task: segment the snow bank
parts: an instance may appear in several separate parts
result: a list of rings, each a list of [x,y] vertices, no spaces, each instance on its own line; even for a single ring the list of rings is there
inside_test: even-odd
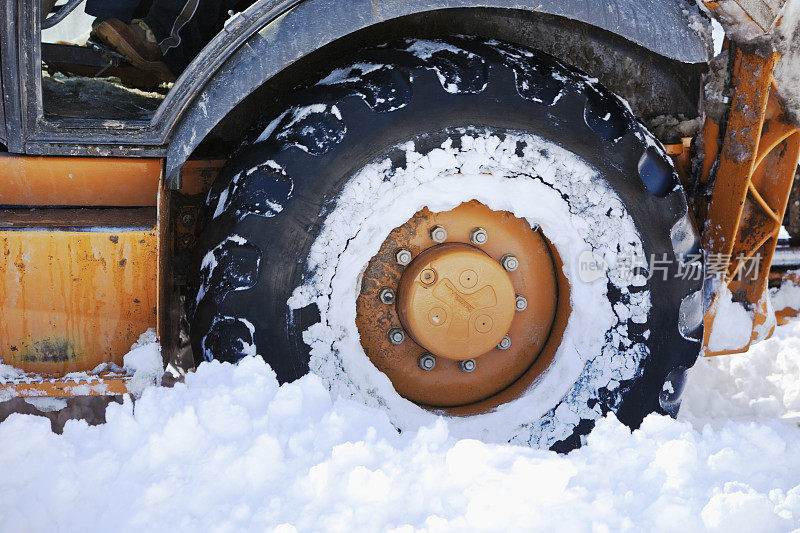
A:
[[[747,353],[699,360],[691,370],[685,392],[680,418],[691,422],[698,428],[707,423],[721,428],[727,421],[779,419],[795,423],[800,421],[800,321],[795,320],[784,326],[777,327],[772,338],[753,345]],[[795,472],[795,476],[800,481],[800,472]]]
[[[273,372],[259,358],[247,358],[238,366],[208,362],[173,388],[146,388],[139,402],[109,405],[106,425],[90,426],[80,420],[67,422],[62,436],[51,433],[47,419],[17,414],[0,424],[0,518],[6,531],[76,530],[167,531],[183,530],[378,531],[548,530],[563,531],[685,530],[690,531],[786,531],[800,526],[800,429],[779,419],[797,409],[800,378],[800,322],[794,322],[745,355],[699,362],[690,378],[682,421],[652,415],[633,433],[613,418],[600,419],[586,446],[566,456],[531,448],[454,439],[444,418],[417,431],[398,433],[381,411],[347,400],[333,400],[319,378],[313,375],[279,388]]]

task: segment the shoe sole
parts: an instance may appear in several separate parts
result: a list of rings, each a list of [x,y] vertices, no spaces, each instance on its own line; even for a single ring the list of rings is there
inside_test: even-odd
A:
[[[149,61],[145,59],[110,25],[101,23],[94,29],[93,33],[120,53],[136,67],[155,74],[162,80],[166,82],[175,82],[177,78],[170,70],[166,63],[158,61]]]

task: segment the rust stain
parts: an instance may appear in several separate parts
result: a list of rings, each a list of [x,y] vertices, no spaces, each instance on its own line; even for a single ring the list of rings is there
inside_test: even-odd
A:
[[[56,375],[68,372],[90,370],[107,361],[122,365],[122,357],[143,331],[157,325],[151,310],[157,305],[157,274],[158,242],[156,229],[147,231],[120,231],[113,233],[118,242],[113,243],[108,232],[40,231],[17,231],[1,232],[0,283],[0,357],[25,371],[45,375]]]
[[[706,351],[706,355],[720,355],[745,352],[758,336],[758,328],[767,321],[769,311],[762,297],[766,289],[772,258],[778,238],[800,152],[800,133],[785,115],[773,83],[772,72],[780,56],[774,53],[765,58],[737,50],[733,73],[734,97],[729,114],[727,128],[719,158],[715,184],[708,210],[708,219],[703,236],[703,248],[715,257],[730,258],[730,267],[720,281],[729,288],[735,299],[756,313],[750,343],[738,349],[713,352]],[[714,327],[716,305],[711,304],[705,317],[704,348],[708,346],[710,334]],[[704,161],[703,177],[706,181],[712,168],[709,161]],[[752,272],[755,263],[757,275],[743,275],[744,272]]]

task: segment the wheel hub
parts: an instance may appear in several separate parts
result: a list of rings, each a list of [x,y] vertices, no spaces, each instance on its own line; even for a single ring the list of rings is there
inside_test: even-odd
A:
[[[539,230],[508,212],[494,211],[474,200],[446,212],[432,213],[426,208],[415,214],[409,221],[392,231],[364,271],[356,307],[356,322],[364,351],[375,367],[388,377],[398,394],[423,407],[443,409],[454,414],[470,414],[484,411],[520,395],[547,368],[557,348],[569,314],[569,288],[557,254]]]
[[[473,246],[461,243],[449,243],[432,247],[420,254],[403,272],[399,284],[397,310],[401,324],[414,341],[433,355],[457,361],[477,358],[495,348],[507,333],[515,314],[515,296],[514,288],[505,270],[487,254]]]

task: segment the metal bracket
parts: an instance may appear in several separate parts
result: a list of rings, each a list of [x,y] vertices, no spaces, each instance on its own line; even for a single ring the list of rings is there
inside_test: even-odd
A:
[[[704,348],[708,347],[720,299],[719,287],[726,286],[731,292],[733,301],[741,303],[755,315],[750,341],[745,346],[713,352],[706,350],[706,356],[745,352],[753,341],[771,335],[772,329],[764,331],[769,324],[774,324],[773,313],[765,296],[770,268],[800,152],[800,132],[785,114],[774,86],[773,70],[780,56],[774,53],[765,58],[737,50],[733,70],[733,96],[718,161],[715,182],[703,235],[703,247],[707,254],[707,263],[716,258],[727,263],[721,267],[717,264],[719,285],[715,287],[705,318]],[[705,165],[706,172],[710,172],[712,165]],[[709,175],[703,175],[701,181],[706,182]]]

